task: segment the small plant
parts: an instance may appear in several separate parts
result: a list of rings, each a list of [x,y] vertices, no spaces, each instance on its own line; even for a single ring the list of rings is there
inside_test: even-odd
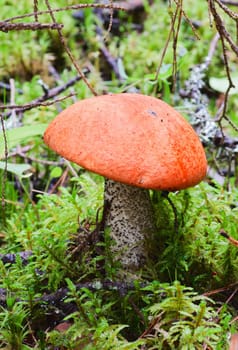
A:
[[[6,300],[6,308],[1,307],[0,314],[0,345],[1,349],[4,345],[8,350],[26,350],[31,348],[26,345],[24,345],[24,341],[29,333],[30,333],[29,329],[27,325],[27,317],[29,316],[29,312],[25,307],[24,303],[16,301],[13,297],[9,296]]]
[[[223,336],[224,334],[222,326],[217,321],[217,314],[213,308],[208,304],[213,304],[211,300],[203,296],[200,296],[193,292],[191,288],[184,287],[176,280],[173,285],[164,287],[165,297],[158,303],[154,304],[148,308],[150,315],[150,324],[147,331],[143,335],[149,345],[149,349],[166,349],[189,350],[197,350],[207,348],[216,350],[227,344],[227,340]]]

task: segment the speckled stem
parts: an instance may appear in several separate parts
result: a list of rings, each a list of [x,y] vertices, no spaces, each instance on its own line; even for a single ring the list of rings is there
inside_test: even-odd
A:
[[[123,268],[129,271],[136,271],[144,264],[149,254],[148,250],[150,246],[149,242],[152,241],[155,231],[155,227],[152,206],[148,190],[126,185],[112,180],[105,180],[105,190],[104,194],[105,204],[109,207],[106,212],[105,225],[111,229],[110,233],[115,242],[114,249],[116,257],[122,264]]]

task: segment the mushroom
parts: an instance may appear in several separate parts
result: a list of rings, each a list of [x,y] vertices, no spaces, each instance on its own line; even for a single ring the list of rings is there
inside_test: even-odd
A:
[[[60,113],[49,125],[44,135],[44,141],[52,149],[65,158],[80,165],[84,168],[105,177],[105,184],[104,197],[107,208],[105,218],[106,227],[110,227],[110,233],[115,242],[113,249],[125,270],[134,271],[142,267],[150,253],[151,246],[156,233],[155,223],[152,206],[148,189],[172,191],[184,189],[198,184],[206,175],[207,165],[205,153],[197,135],[187,121],[173,108],[159,99],[139,94],[121,93],[92,97],[75,103]]]

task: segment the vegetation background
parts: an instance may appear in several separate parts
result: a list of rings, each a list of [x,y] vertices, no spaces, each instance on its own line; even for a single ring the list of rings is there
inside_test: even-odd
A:
[[[1,15],[0,30],[0,109],[1,113],[0,154],[0,190],[1,196],[0,219],[0,348],[12,350],[29,349],[84,349],[88,350],[153,349],[236,349],[238,299],[237,212],[238,190],[237,186],[238,78],[238,43],[238,2],[221,0],[196,1],[186,0],[71,1],[55,0],[27,1],[0,0]],[[171,104],[187,118],[200,137],[206,150],[209,166],[208,176],[204,182],[194,188],[170,194],[150,192],[156,214],[159,237],[158,260],[146,265],[136,278],[121,281],[117,278],[120,264],[112,261],[109,234],[105,231],[105,242],[100,242],[95,234],[100,226],[101,210],[103,203],[103,179],[59,157],[43,144],[42,135],[49,122],[62,110],[77,100],[97,95],[130,91],[139,92],[160,98]]]

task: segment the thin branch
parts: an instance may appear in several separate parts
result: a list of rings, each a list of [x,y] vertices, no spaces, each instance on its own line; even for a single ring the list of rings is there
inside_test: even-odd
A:
[[[32,30],[30,31],[39,30],[50,29],[54,30],[58,30],[63,28],[63,24],[54,23],[52,24],[35,22],[31,23],[9,23],[2,21],[0,21],[0,31],[6,32],[14,30],[20,31],[21,30]]]
[[[238,128],[233,122],[227,115],[224,115],[223,117],[230,125],[236,132],[238,132]]]
[[[173,34],[173,82],[175,79],[175,73],[177,69],[176,54],[178,36],[182,17],[184,17],[192,29],[193,32],[196,38],[196,39],[200,39],[194,26],[192,22],[189,18],[185,12],[182,7],[182,1],[184,0],[174,0],[175,4],[176,4],[176,8],[175,12],[171,15],[171,21],[169,33],[162,51],[161,58],[158,66],[156,72],[154,80],[157,81],[159,76],[160,70],[171,39],[171,38]],[[176,22],[178,20],[177,28],[175,30]],[[171,4],[169,4],[170,9],[169,12],[171,12]]]
[[[38,13],[37,15],[38,9],[38,0],[34,0],[34,8],[33,9],[35,14],[34,18],[35,16],[35,21],[38,22]]]
[[[228,62],[226,43],[227,41],[231,48],[236,54],[238,57],[238,47],[234,42],[231,37],[229,31],[228,33],[226,29],[223,21],[221,17],[218,13],[215,5],[214,0],[208,0],[209,8],[210,12],[212,13],[217,31],[219,33],[222,46],[224,62],[225,66],[226,73],[228,80],[228,87],[225,93],[223,108],[222,114],[221,115],[217,121],[219,125],[220,124],[222,119],[225,117],[227,108],[228,99],[229,93],[231,89],[234,85],[232,81],[229,66],[229,60]],[[221,5],[218,1],[219,0],[215,0],[215,1]]]
[[[224,117],[225,117],[227,109],[228,99],[229,93],[232,87],[234,87],[234,85],[231,78],[229,66],[229,63],[227,55],[227,50],[225,44],[224,38],[221,34],[220,36],[221,42],[222,44],[223,54],[225,66],[226,74],[228,79],[228,83],[229,83],[224,96],[223,107],[223,109],[220,118],[217,120],[218,124],[219,124]]]
[[[170,27],[169,33],[163,48],[160,61],[157,68],[154,80],[157,81],[159,76],[160,70],[162,66],[162,64],[164,60],[165,55],[167,51],[168,47],[173,31],[173,29],[175,24],[176,18],[176,17],[175,13],[172,17]]]
[[[30,13],[22,15],[15,16],[7,19],[2,22],[6,22],[4,23],[10,22],[15,20],[20,19],[31,17],[35,17],[35,15],[41,16],[39,15],[41,15],[59,12],[62,12],[70,10],[75,10],[87,8],[96,8],[109,9],[113,8],[113,10],[116,10],[127,11],[127,9],[123,7],[115,5],[112,6],[111,4],[79,4],[77,5],[73,5],[60,8],[51,8],[51,10],[47,10]]]
[[[233,19],[236,20],[238,19],[238,13],[235,12],[230,9],[219,0],[215,0],[215,1],[228,16]]]
[[[1,200],[2,210],[3,222],[5,225],[6,221],[6,209],[5,196],[7,177],[7,158],[8,154],[7,139],[6,135],[4,121],[3,116],[4,115],[0,114],[0,118],[2,131],[4,144],[4,154],[6,159],[5,162],[1,184]]]
[[[183,0],[179,0],[178,2],[175,1],[177,6],[176,10],[177,24],[176,29],[174,25],[173,30],[173,69],[172,74],[173,84],[172,88],[174,91],[176,84],[177,66],[177,48],[178,38],[180,30],[181,20],[182,22],[183,11],[182,9],[183,5]]]
[[[214,5],[214,0],[208,0],[209,8],[213,16],[216,28],[220,35],[220,37],[225,39],[229,44],[233,52],[238,56],[238,47],[233,40],[229,32],[227,31],[223,21],[221,17],[216,10],[215,3]],[[216,2],[218,1],[216,0],[215,0]]]
[[[238,6],[238,2],[237,1],[227,0],[221,0],[222,3],[228,5],[234,6]]]
[[[184,10],[182,6],[183,5],[180,5],[182,14],[183,16],[190,26],[196,39],[200,40],[200,38],[194,25],[192,21],[188,16]],[[174,1],[178,7],[178,0],[174,0]],[[180,0],[179,0],[179,1],[183,2]]]
[[[93,93],[94,96],[97,96],[97,94],[93,87],[91,86],[82,70],[81,70],[72,53],[68,46],[65,38],[60,28],[57,29],[59,37],[59,38],[67,54],[77,71],[79,75],[84,82],[92,93]],[[48,0],[45,0],[45,2],[48,8],[49,12],[50,15],[53,22],[54,23],[56,23],[56,19],[53,11]]]
[[[82,77],[76,76],[63,85],[53,88],[49,90],[42,96],[36,99],[31,101],[30,103],[23,105],[4,105],[0,106],[0,110],[14,109],[17,111],[24,111],[29,110],[36,107],[44,105],[49,105],[62,100],[62,99],[59,99],[53,101],[47,104],[43,103],[46,101],[54,98],[67,89],[72,86],[78,81],[82,79],[80,78]],[[5,114],[8,118],[10,116],[11,112]],[[63,98],[63,99],[68,98],[70,96],[72,96],[72,94],[69,95]],[[84,70],[85,74],[89,72],[88,68],[87,70]]]
[[[49,106],[58,102],[60,102],[75,95],[74,93],[71,93],[67,95],[60,98],[58,98],[52,101],[46,102],[40,102],[41,98],[35,100],[30,103],[23,105],[10,105],[0,106],[0,110],[3,109],[10,109],[10,110],[14,109],[16,113],[17,112],[22,112],[33,109],[34,108],[42,106]],[[8,116],[7,117],[11,115],[11,112],[8,113],[4,115]],[[47,97],[46,100],[48,99]]]
[[[204,296],[208,296],[208,297],[213,295],[225,292],[231,289],[237,288],[238,286],[238,282],[234,282],[236,283],[233,283],[227,286],[219,288],[218,289],[203,293]]]
[[[109,0],[110,2],[110,6],[111,4],[110,9],[110,14],[109,23],[107,31],[108,35],[109,34],[112,28],[113,20],[113,0]]]
[[[238,247],[238,241],[232,237],[225,231],[222,229],[221,229],[219,233],[220,233],[220,235],[227,239],[231,244],[237,247]]]
[[[15,152],[14,156],[18,156],[26,160],[29,160],[31,162],[35,162],[41,164],[47,165],[60,166],[65,163],[63,159],[62,160],[57,162],[53,161],[46,160],[40,159],[30,156],[26,155],[25,153],[20,150],[20,151]]]

